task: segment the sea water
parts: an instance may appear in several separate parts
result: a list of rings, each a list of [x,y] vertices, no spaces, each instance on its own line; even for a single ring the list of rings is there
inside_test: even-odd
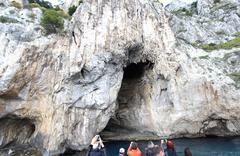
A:
[[[233,137],[231,138],[207,138],[187,139],[173,139],[174,143],[178,156],[184,156],[184,150],[187,146],[191,149],[193,156],[240,156],[240,137]],[[124,141],[112,141],[114,142],[109,142],[105,143],[105,146],[107,151],[107,155],[110,156],[118,156],[118,152],[121,147],[125,148],[127,151],[128,145],[129,147],[130,142]],[[147,145],[148,141],[139,141],[138,144],[142,152],[144,154],[144,150]],[[159,144],[159,141],[154,141],[155,144]]]

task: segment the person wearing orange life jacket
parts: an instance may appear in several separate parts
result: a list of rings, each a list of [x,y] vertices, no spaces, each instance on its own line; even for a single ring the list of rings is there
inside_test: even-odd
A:
[[[138,146],[136,142],[131,142],[130,144],[127,152],[128,156],[142,156],[140,149],[139,150]]]

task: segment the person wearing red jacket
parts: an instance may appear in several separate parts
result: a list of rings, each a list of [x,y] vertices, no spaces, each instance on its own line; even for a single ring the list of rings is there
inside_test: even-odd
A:
[[[140,149],[139,150],[138,146],[136,142],[131,142],[130,144],[127,152],[128,156],[142,156]]]

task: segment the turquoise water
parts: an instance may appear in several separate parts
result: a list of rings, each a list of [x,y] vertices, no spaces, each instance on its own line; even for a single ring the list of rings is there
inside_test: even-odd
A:
[[[208,138],[188,139],[175,139],[174,142],[175,146],[178,156],[184,156],[183,152],[185,147],[190,147],[191,150],[193,154],[193,156],[240,156],[240,137],[236,137],[232,138]],[[122,142],[117,141],[119,142],[111,142],[104,144],[106,145],[107,153],[108,156],[118,156],[118,152],[119,148],[124,147],[126,150],[130,142],[126,142],[120,141]],[[138,143],[141,150],[144,154],[144,150],[147,144],[147,141],[140,141]],[[159,142],[155,142],[156,145]]]

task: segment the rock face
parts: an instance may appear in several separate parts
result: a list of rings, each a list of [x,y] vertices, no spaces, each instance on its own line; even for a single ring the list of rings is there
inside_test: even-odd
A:
[[[0,131],[0,148],[8,147],[10,143],[19,144],[30,144],[38,149],[46,155],[51,155],[61,153],[66,149],[82,150],[87,147],[94,135],[101,132],[105,139],[155,139],[161,137],[195,137],[211,135],[223,136],[234,135],[239,135],[240,125],[240,92],[235,81],[226,74],[224,69],[239,68],[239,49],[227,51],[216,51],[209,55],[210,59],[202,59],[198,57],[207,55],[203,50],[197,49],[175,37],[179,35],[175,30],[175,21],[171,20],[169,25],[169,16],[159,2],[140,0],[117,1],[113,0],[94,1],[86,0],[79,7],[72,18],[71,22],[67,23],[65,28],[68,33],[64,35],[58,35],[42,36],[40,24],[41,10],[37,9],[30,10],[26,9],[21,10],[1,4],[0,16],[5,16],[13,18],[20,22],[8,23],[0,23],[0,36],[2,43],[0,47]],[[213,61],[217,58],[222,58],[228,53],[227,61]],[[31,20],[29,14],[36,13],[36,18]],[[233,26],[239,29],[239,24]],[[14,129],[24,130],[15,132]],[[218,56],[218,52],[223,54]]]
[[[190,4],[189,6],[186,2],[179,0],[175,0],[165,6],[165,9],[169,11],[172,11],[177,10],[183,8],[189,8]]]
[[[74,6],[72,5],[79,6],[79,3],[83,1],[81,0],[59,0],[59,6],[64,10],[67,12],[69,7]]]
[[[179,38],[190,44],[197,43],[218,43],[227,41],[233,35],[240,31],[240,26],[239,28],[240,22],[240,2],[235,0],[225,0],[227,1],[219,0],[198,0],[196,5],[192,5],[192,8],[186,7],[190,15],[186,16],[186,15],[182,16],[181,13],[182,11],[177,8],[175,10],[174,16],[171,17],[170,24],[177,38]]]

